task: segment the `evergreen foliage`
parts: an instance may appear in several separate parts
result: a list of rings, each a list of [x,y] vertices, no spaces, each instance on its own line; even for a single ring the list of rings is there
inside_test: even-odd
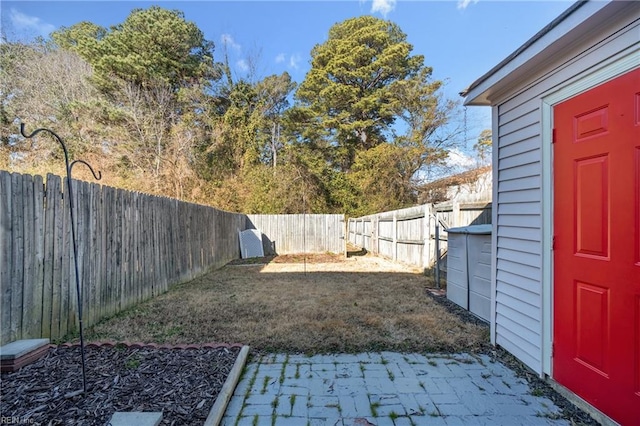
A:
[[[405,35],[395,23],[366,15],[333,25],[326,41],[311,50],[311,69],[298,87],[288,74],[234,80],[226,56],[221,63],[214,60],[214,46],[194,23],[186,21],[182,12],[154,6],[135,10],[121,23],[107,29],[86,21],[54,32],[50,39],[28,43],[3,40],[0,47],[3,82],[0,106],[0,167],[15,171],[45,174],[51,171],[61,173],[56,145],[42,141],[28,149],[16,135],[20,119],[31,128],[48,126],[65,138],[73,158],[81,155],[101,170],[106,184],[184,199],[248,213],[338,212],[355,215],[408,206],[416,201],[420,171],[444,161],[456,135],[444,131],[458,105],[441,97],[442,81],[434,80],[421,55],[414,55]]]

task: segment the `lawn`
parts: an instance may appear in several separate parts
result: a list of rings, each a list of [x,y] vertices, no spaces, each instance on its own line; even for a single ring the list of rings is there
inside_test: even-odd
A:
[[[173,287],[169,292],[109,319],[89,329],[87,333],[87,340],[107,339],[177,344],[182,343],[222,342],[248,344],[256,351],[298,352],[307,353],[350,352],[381,350],[431,352],[436,351],[475,351],[488,343],[488,328],[462,321],[425,292],[431,281],[422,274],[399,265],[369,256],[348,258],[324,255],[320,256],[274,258],[267,264],[231,264],[188,283]]]

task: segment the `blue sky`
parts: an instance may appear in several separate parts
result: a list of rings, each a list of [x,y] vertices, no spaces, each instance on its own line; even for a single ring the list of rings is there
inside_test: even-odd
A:
[[[433,77],[446,81],[445,96],[459,100],[458,93],[520,46],[572,4],[572,0],[534,1],[453,0],[432,1],[360,0],[329,1],[325,0],[271,1],[70,1],[4,1],[0,2],[2,30],[11,38],[27,39],[39,35],[45,36],[61,26],[69,26],[84,20],[106,27],[123,22],[133,8],[146,8],[155,4],[165,8],[183,10],[186,19],[195,22],[209,40],[214,41],[216,59],[221,60],[225,43],[235,74],[245,77],[252,64],[258,77],[286,71],[298,82],[302,81],[309,68],[310,52],[314,45],[325,41],[330,27],[336,23],[352,17],[368,14],[394,21],[408,35],[408,40],[414,47],[413,53],[425,55],[425,63],[433,68]],[[468,138],[471,146],[481,130],[490,127],[490,112],[488,108],[470,107],[468,113]]]

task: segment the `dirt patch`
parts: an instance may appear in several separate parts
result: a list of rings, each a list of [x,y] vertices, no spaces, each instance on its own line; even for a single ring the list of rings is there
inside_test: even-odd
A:
[[[264,264],[273,263],[277,263],[281,264],[286,263],[292,263],[296,264],[305,263],[313,264],[324,263],[342,263],[345,259],[344,255],[329,253],[315,253],[311,254],[291,254],[250,258],[244,259],[238,259],[227,264],[232,266],[237,265]]]
[[[332,261],[317,263],[310,255],[306,262],[284,263],[275,260],[265,264],[232,264],[186,284],[175,287],[167,293],[136,307],[94,327],[89,332],[91,339],[150,341],[161,343],[196,343],[212,341],[236,342],[251,345],[252,350],[303,353],[351,352],[387,350],[427,352],[438,351],[474,351],[487,344],[488,328],[466,323],[424,294],[431,280],[415,269],[370,256],[347,258],[332,255]]]
[[[206,418],[232,367],[239,352],[239,348],[162,349],[123,347],[100,347],[90,346],[86,347],[87,381],[88,394],[72,396],[82,389],[81,357],[79,347],[59,347],[50,349],[45,357],[13,373],[3,373],[1,377],[2,389],[1,410],[2,418],[17,418],[21,424],[60,425],[64,424],[105,425],[116,411],[140,411],[163,412],[163,425],[202,425]]]

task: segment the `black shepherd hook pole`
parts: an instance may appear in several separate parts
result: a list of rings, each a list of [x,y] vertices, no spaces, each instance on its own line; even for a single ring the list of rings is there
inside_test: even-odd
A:
[[[76,292],[78,304],[78,315],[82,365],[83,387],[83,393],[87,392],[84,342],[83,331],[83,311],[82,294],[78,269],[78,261],[74,213],[74,203],[72,177],[72,172],[73,166],[77,163],[81,163],[88,167],[96,180],[101,180],[101,172],[96,173],[91,166],[85,160],[76,160],[70,163],[69,162],[67,147],[63,141],[56,133],[49,129],[45,128],[40,128],[27,135],[24,130],[25,125],[21,122],[20,127],[21,135],[26,138],[32,138],[42,131],[47,132],[54,136],[61,146],[64,152],[67,185],[68,191],[67,197],[69,201],[73,252],[74,258]]]

